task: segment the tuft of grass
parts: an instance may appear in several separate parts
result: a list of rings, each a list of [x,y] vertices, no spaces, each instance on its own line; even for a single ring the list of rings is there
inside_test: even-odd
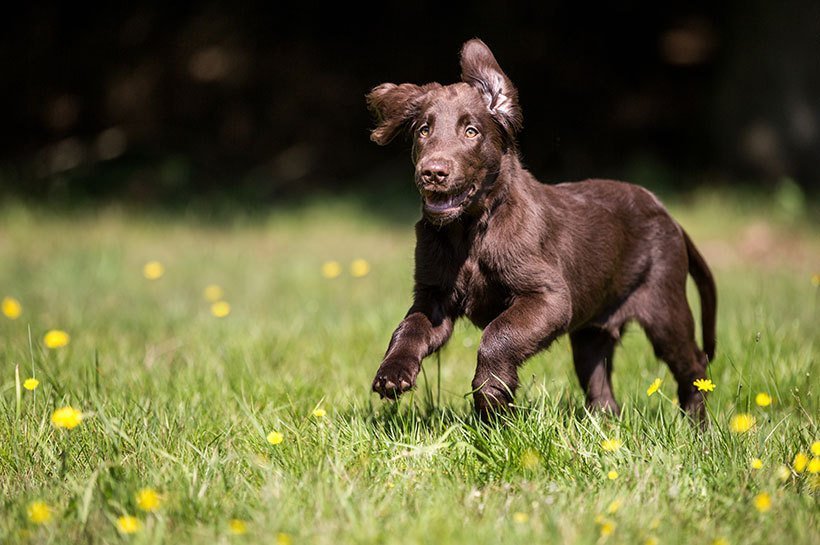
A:
[[[820,476],[791,467],[794,457],[820,439],[817,365],[819,291],[811,277],[820,271],[820,232],[810,222],[768,219],[765,201],[737,209],[726,195],[711,193],[670,205],[714,268],[719,290],[718,355],[708,371],[717,388],[708,399],[711,427],[700,432],[678,414],[674,381],[638,328],[629,331],[616,355],[614,381],[624,411],[620,419],[587,413],[574,375],[568,343],[563,340],[522,367],[518,410],[496,426],[481,425],[473,416],[468,393],[481,331],[462,322],[441,354],[427,358],[417,389],[397,403],[380,402],[369,393],[370,382],[392,331],[410,304],[413,244],[411,223],[368,216],[352,202],[324,203],[211,225],[198,219],[126,212],[114,208],[71,214],[10,205],[0,211],[0,297],[13,296],[23,304],[19,319],[0,318],[0,542],[63,543],[135,541],[142,543],[530,543],[693,543],[725,538],[730,543],[819,542]],[[51,412],[68,404],[84,412],[81,425],[69,430],[52,426]],[[215,318],[202,291],[210,284],[222,286],[230,314]],[[49,329],[66,330],[72,340],[63,348],[47,349],[41,339]],[[740,412],[754,416],[755,426],[743,435],[730,431],[729,420]],[[148,487],[160,496],[157,511],[141,511],[136,494]],[[49,521],[35,523],[30,506],[39,500],[51,507]],[[148,261],[162,262],[165,274],[153,281],[142,276]],[[140,520],[136,534],[124,534],[117,521],[126,514]],[[333,280],[322,277],[322,263],[337,260],[343,273]],[[370,273],[356,278],[348,268],[357,257],[369,261]],[[768,392],[774,403],[765,409],[754,402],[757,392]],[[772,508],[759,512],[754,498],[769,493]],[[20,383],[33,375],[41,382],[34,391],[20,390]],[[617,439],[621,446],[610,452],[601,447],[606,439]],[[656,377],[663,381],[650,398],[645,391]],[[274,431],[283,435],[276,446],[266,439]],[[753,457],[763,461],[761,470],[750,467]]]

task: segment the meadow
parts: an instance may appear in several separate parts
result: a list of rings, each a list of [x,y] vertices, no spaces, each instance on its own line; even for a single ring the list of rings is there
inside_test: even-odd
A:
[[[222,543],[333,544],[434,543],[709,544],[820,543],[820,387],[817,344],[820,319],[820,232],[813,209],[789,199],[724,191],[706,191],[670,198],[670,208],[710,261],[718,283],[718,349],[708,374],[715,387],[707,400],[711,426],[700,432],[678,414],[675,382],[637,327],[630,329],[615,357],[614,387],[624,410],[620,418],[586,413],[565,339],[522,367],[518,411],[502,425],[483,426],[473,417],[469,393],[480,330],[461,322],[447,347],[427,360],[417,389],[398,403],[383,402],[370,392],[370,383],[391,334],[411,302],[414,210],[365,205],[353,198],[319,199],[296,206],[214,216],[199,212],[136,210],[114,206],[61,210],[15,203],[0,206],[0,361],[0,543]],[[697,295],[690,285],[690,300],[697,313]]]

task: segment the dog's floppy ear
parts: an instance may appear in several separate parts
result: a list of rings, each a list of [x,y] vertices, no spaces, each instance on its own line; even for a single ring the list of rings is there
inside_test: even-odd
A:
[[[506,131],[513,137],[521,128],[523,123],[523,116],[521,108],[518,102],[518,93],[511,81],[501,69],[490,49],[480,39],[471,39],[464,44],[461,51],[461,77],[463,81],[477,88],[484,98],[489,110]]]
[[[366,97],[368,107],[376,118],[377,124],[370,137],[372,141],[380,145],[386,145],[403,129],[406,124],[418,114],[420,100],[435,83],[422,86],[406,83],[398,85],[391,83],[384,83],[374,88]]]

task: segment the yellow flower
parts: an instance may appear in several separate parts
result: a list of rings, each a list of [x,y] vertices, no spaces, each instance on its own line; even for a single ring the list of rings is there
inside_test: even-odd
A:
[[[523,469],[529,470],[533,470],[537,468],[541,463],[541,456],[535,449],[531,448],[527,448],[521,455],[521,465]]]
[[[317,408],[312,411],[312,414],[315,418],[320,419],[326,416],[326,411],[321,408]]]
[[[292,545],[292,539],[289,534],[282,532],[278,532],[276,538],[276,545]]]
[[[352,276],[358,278],[366,276],[370,270],[370,265],[366,260],[362,259],[355,259],[350,266],[350,272]]]
[[[152,280],[156,280],[160,278],[164,275],[165,269],[162,263],[158,261],[148,261],[143,267],[143,276],[147,279]]]
[[[529,516],[527,513],[521,512],[515,512],[513,515],[513,519],[516,523],[523,524],[529,521]]]
[[[143,488],[137,492],[135,499],[138,507],[142,510],[148,512],[156,512],[160,507],[162,502],[162,498],[158,492],[151,488]]]
[[[820,273],[819,273],[812,275],[811,281],[812,285],[816,287],[820,287]]]
[[[656,378],[650,385],[646,391],[647,395],[647,396],[651,396],[655,393],[657,392],[661,385],[662,381],[660,378]]]
[[[659,541],[657,537],[653,536],[649,536],[644,542],[644,545],[659,545]]]
[[[780,465],[777,470],[776,474],[779,480],[784,482],[791,477],[791,470],[785,465]]]
[[[813,442],[810,448],[811,451],[814,456],[820,456],[820,441],[816,441],[814,442]]]
[[[18,318],[22,312],[22,306],[18,300],[10,296],[4,297],[0,306],[2,309],[2,313],[8,318],[13,320]]]
[[[755,401],[758,406],[763,407],[770,406],[773,400],[771,396],[767,393],[761,392],[756,395]]]
[[[807,467],[807,471],[812,474],[820,473],[820,456],[812,458]]]
[[[223,290],[220,286],[215,284],[211,284],[206,287],[203,292],[203,295],[206,300],[212,302],[216,302],[223,298],[224,293]]]
[[[230,304],[224,301],[219,301],[212,304],[211,308],[211,312],[215,317],[222,318],[227,316],[230,314],[231,310]]]
[[[28,504],[26,512],[29,521],[35,524],[47,524],[52,518],[52,509],[47,503],[37,500],[39,501],[34,501]]]
[[[622,445],[622,440],[615,438],[608,438],[601,441],[600,445],[603,450],[609,452],[613,452],[619,450]]]
[[[729,545],[729,541],[725,538],[721,537],[714,540],[713,539],[712,545]]]
[[[753,502],[755,507],[759,512],[763,513],[769,511],[771,508],[771,497],[769,493],[765,492],[762,492],[754,497]]]
[[[235,535],[244,535],[247,531],[247,526],[246,522],[240,519],[234,518],[229,521],[228,525],[230,532]]]
[[[322,275],[328,279],[332,279],[338,277],[341,273],[341,265],[336,261],[326,261],[322,266]]]
[[[80,424],[83,419],[83,415],[82,412],[70,406],[66,406],[55,410],[52,414],[51,421],[53,426],[59,428],[73,429]]]
[[[271,431],[267,436],[267,441],[272,445],[277,445],[283,442],[284,438],[283,434],[277,431]]]
[[[24,381],[23,386],[26,390],[32,391],[36,389],[39,385],[40,381],[35,378],[31,377],[33,378],[29,378]]]
[[[755,470],[759,470],[763,467],[763,463],[761,459],[757,458],[753,458],[750,463],[751,468]]]
[[[736,433],[744,433],[749,431],[756,423],[756,419],[751,415],[744,413],[739,413],[732,417],[729,424],[730,430]]]
[[[599,529],[601,537],[607,537],[613,534],[615,530],[616,526],[615,522],[609,519],[603,518],[599,520]]]
[[[714,390],[716,386],[711,380],[707,378],[708,379],[698,379],[693,382],[693,385],[700,391],[710,392]]]
[[[806,454],[802,452],[798,452],[795,456],[793,460],[793,466],[794,470],[798,473],[802,473],[806,468],[808,464],[809,460]]]
[[[70,337],[68,333],[62,330],[49,330],[44,336],[43,341],[47,348],[54,349],[64,347],[70,343]]]
[[[607,474],[607,478],[610,480],[614,480],[618,479],[619,475],[617,471],[613,470],[610,470]]]
[[[123,534],[133,534],[139,532],[142,526],[140,521],[136,517],[128,515],[123,515],[117,518],[116,524],[118,531]]]
[[[607,508],[607,513],[611,515],[617,513],[620,507],[622,502],[620,499],[616,499],[611,502],[610,503]]]

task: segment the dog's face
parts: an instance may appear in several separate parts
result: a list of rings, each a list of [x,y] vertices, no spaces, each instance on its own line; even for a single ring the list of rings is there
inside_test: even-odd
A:
[[[423,202],[423,213],[429,221],[441,225],[453,222],[465,213],[476,213],[481,210],[482,199],[498,174],[502,156],[515,146],[515,136],[521,125],[521,110],[517,101],[517,91],[498,65],[490,50],[479,40],[471,40],[463,46],[461,55],[462,83],[445,86],[435,83],[420,86],[412,84],[381,84],[367,96],[368,104],[379,121],[370,138],[380,145],[388,144],[398,132],[409,131],[413,139],[413,158],[415,165],[415,180]]]

